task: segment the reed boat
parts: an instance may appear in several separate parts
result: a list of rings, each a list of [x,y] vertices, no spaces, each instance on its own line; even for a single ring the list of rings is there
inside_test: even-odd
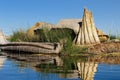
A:
[[[0,44],[0,47],[1,51],[18,51],[32,53],[49,53],[47,54],[51,53],[55,54],[53,53],[58,54],[61,52],[62,48],[61,44],[59,43],[51,43],[45,42],[45,43],[31,42],[10,42],[8,43]]]

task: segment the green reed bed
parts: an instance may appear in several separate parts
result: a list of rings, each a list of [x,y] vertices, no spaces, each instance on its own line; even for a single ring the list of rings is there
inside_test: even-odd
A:
[[[10,38],[9,40],[12,42],[52,42],[54,43],[59,42],[63,45],[63,49],[61,53],[64,55],[67,55],[80,54],[86,51],[87,49],[86,47],[82,47],[76,46],[73,44],[73,41],[76,35],[73,30],[66,28],[54,28],[50,30],[46,28],[42,28],[44,29],[40,29],[36,31],[35,31],[34,35],[35,34],[34,36],[30,35],[32,36],[29,36],[27,31],[29,30],[25,30],[21,29],[13,32],[13,34]]]

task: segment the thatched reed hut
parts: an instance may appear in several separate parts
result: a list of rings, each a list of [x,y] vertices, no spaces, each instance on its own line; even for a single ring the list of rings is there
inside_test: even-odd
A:
[[[84,15],[83,13],[82,23],[80,23],[80,26],[78,34],[76,37],[75,42],[77,45],[86,45],[91,44],[100,43],[100,40],[98,36],[96,27],[95,26],[94,20],[92,14],[92,12],[87,10],[88,9],[84,9]]]
[[[57,28],[70,28],[71,29],[77,34],[79,30],[80,25],[78,24],[83,21],[81,20],[83,19],[63,19],[59,21],[56,25]]]

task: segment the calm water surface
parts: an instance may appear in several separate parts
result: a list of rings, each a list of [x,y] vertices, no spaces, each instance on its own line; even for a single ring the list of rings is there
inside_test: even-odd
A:
[[[94,62],[83,60],[76,58],[74,60],[73,56],[72,58],[65,58],[55,57],[50,59],[52,60],[48,62],[48,60],[46,63],[44,59],[42,59],[43,63],[40,61],[36,63],[35,61],[26,61],[28,62],[22,61],[17,61],[19,60],[9,58],[4,56],[0,56],[0,79],[3,80],[120,80],[120,64],[114,64],[102,63]],[[34,66],[38,65],[37,66],[37,67]]]

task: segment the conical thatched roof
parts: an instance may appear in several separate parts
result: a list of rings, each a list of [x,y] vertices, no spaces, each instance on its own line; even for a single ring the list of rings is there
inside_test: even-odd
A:
[[[86,45],[91,44],[100,43],[99,36],[98,38],[97,30],[95,26],[94,20],[92,14],[92,12],[86,9],[84,9],[84,15],[83,15],[81,27],[79,27],[79,31],[77,36],[75,40],[75,44],[80,45]]]

